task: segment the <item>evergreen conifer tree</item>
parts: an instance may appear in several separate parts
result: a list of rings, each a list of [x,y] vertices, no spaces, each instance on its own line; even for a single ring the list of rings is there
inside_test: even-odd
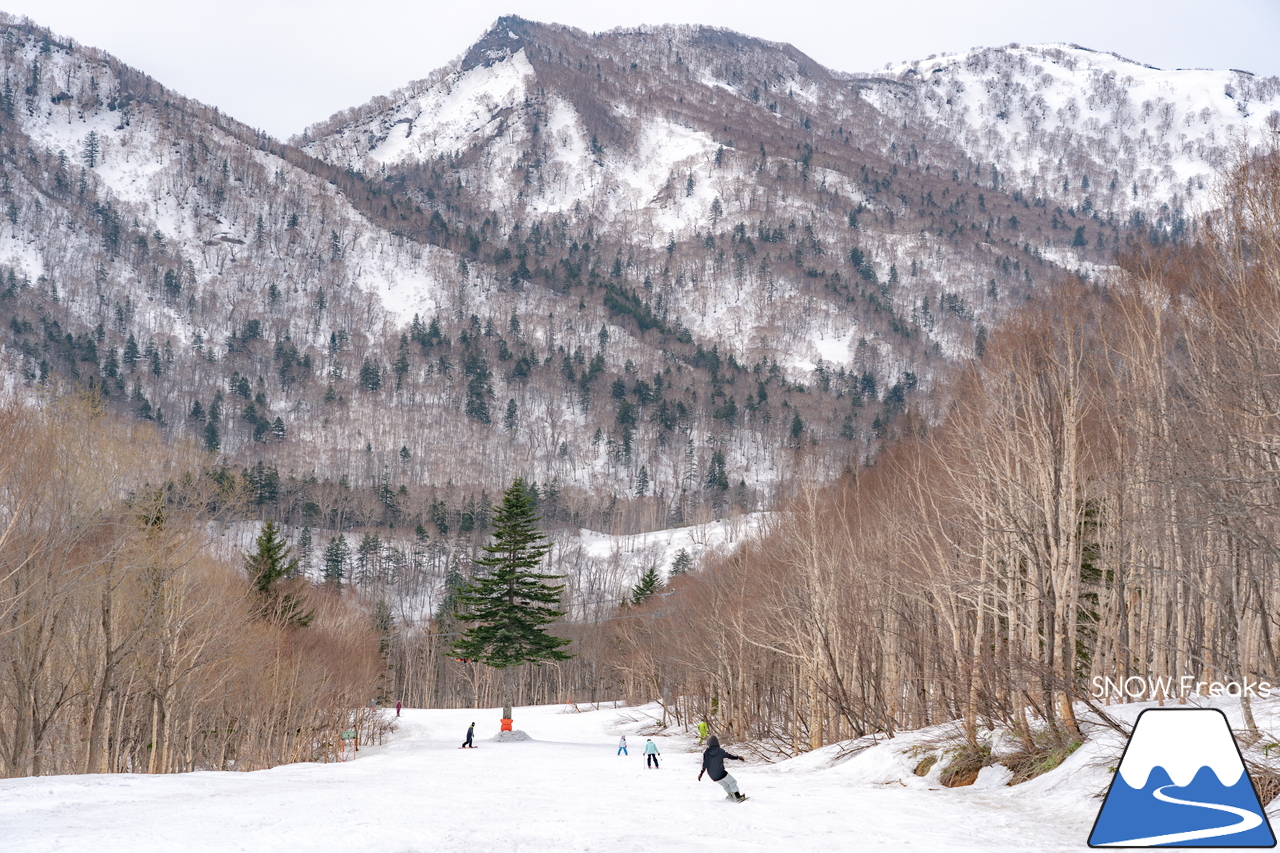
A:
[[[493,395],[490,379],[490,371],[481,363],[480,367],[473,373],[468,383],[465,410],[467,415],[480,423],[487,424],[491,423],[491,416],[489,406],[489,400]]]
[[[206,450],[216,454],[220,449],[220,436],[217,421],[211,417],[207,422],[204,431],[204,440]]]
[[[480,662],[503,671],[525,664],[565,660],[573,656],[560,649],[571,641],[547,634],[543,627],[560,619],[564,612],[557,608],[564,585],[551,583],[560,577],[537,571],[551,547],[537,526],[538,518],[526,483],[518,477],[504,493],[503,501],[493,512],[494,541],[483,549],[486,555],[474,561],[478,571],[474,580],[459,591],[454,604],[458,618],[471,626],[462,633],[451,654]],[[511,718],[510,679],[504,674],[504,718]]]
[[[101,149],[99,137],[96,131],[90,131],[85,141],[82,155],[87,168],[92,169],[97,165],[100,160]]]
[[[632,603],[638,605],[654,594],[660,586],[661,582],[655,567],[651,565],[641,577],[638,583],[632,590]]]
[[[311,568],[311,560],[313,549],[313,535],[310,526],[304,526],[297,540],[297,549],[299,561],[299,565],[295,571],[305,574]]]
[[[324,564],[324,577],[326,581],[335,585],[340,585],[344,575],[347,562],[350,555],[350,548],[344,536],[337,536],[331,538],[325,550],[323,558]]]
[[[642,465],[639,470],[636,479],[635,495],[638,497],[644,497],[647,493],[649,488],[650,482],[649,474],[646,466]]]
[[[381,387],[382,375],[381,367],[377,361],[365,358],[359,373],[359,384],[363,387],[372,392],[378,391]]]
[[[255,550],[245,557],[244,564],[258,596],[260,611],[264,618],[303,628],[312,621],[315,612],[304,609],[299,584],[287,582],[296,576],[299,563],[298,557],[291,558],[291,551],[274,521],[267,521],[255,541]]]
[[[373,616],[374,629],[379,638],[379,652],[385,659],[389,651],[391,642],[391,635],[395,625],[395,621],[389,605],[384,599],[379,599],[375,604]]]
[[[124,348],[123,359],[124,364],[131,372],[140,358],[140,349],[134,336],[131,332]]]

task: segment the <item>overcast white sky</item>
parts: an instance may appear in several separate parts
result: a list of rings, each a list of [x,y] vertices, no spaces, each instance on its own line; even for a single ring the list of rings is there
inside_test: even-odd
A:
[[[499,15],[509,14],[596,31],[639,24],[696,23],[730,28],[749,35],[790,43],[828,67],[844,71],[871,71],[885,64],[977,47],[1018,43],[1072,42],[1161,67],[1233,68],[1280,76],[1280,0],[873,0],[809,0],[714,2],[707,0],[662,0],[625,4],[580,0],[418,0],[208,0],[199,4],[172,0],[0,0],[3,11],[26,16],[64,36],[104,49],[182,94],[219,107],[231,116],[283,139],[336,112],[423,76],[464,52]]]

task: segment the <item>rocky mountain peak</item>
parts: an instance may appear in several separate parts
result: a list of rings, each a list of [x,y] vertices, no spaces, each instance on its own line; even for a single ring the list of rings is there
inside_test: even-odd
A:
[[[485,33],[482,37],[471,46],[463,57],[461,68],[464,72],[476,68],[488,68],[494,64],[505,60],[517,53],[537,37],[537,31],[545,26],[514,15],[507,15],[499,18]]]

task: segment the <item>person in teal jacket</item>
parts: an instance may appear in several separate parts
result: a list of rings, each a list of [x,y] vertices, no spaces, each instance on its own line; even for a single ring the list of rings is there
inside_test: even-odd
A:
[[[644,749],[646,757],[646,770],[651,766],[655,769],[659,769],[658,758],[660,754],[656,745],[651,739],[647,739]]]

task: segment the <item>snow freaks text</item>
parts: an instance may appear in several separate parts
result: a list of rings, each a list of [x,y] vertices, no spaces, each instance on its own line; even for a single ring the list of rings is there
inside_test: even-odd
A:
[[[1099,676],[1093,677],[1091,694],[1094,699],[1131,700],[1149,700],[1179,698],[1194,696],[1246,696],[1253,698],[1265,699],[1270,697],[1275,686],[1269,681],[1202,681],[1193,676],[1184,675],[1179,677],[1169,676],[1133,676],[1121,679]]]

